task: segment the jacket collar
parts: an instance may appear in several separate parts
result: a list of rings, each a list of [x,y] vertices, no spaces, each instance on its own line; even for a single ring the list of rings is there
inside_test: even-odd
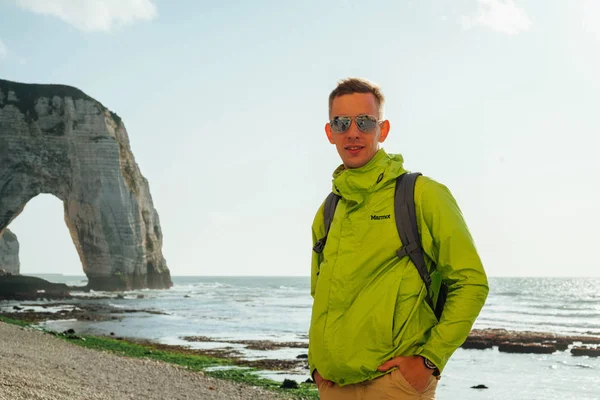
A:
[[[333,172],[333,192],[350,202],[361,204],[368,195],[377,190],[390,180],[394,180],[405,171],[402,166],[403,162],[401,155],[388,155],[383,149],[379,149],[372,159],[366,164],[360,168],[346,169],[342,164]]]

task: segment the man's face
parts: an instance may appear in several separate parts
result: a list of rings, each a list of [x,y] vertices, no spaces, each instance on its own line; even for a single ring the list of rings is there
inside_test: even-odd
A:
[[[380,118],[376,98],[372,93],[356,93],[337,97],[333,101],[331,109],[330,121],[325,125],[325,130],[330,143],[335,145],[345,167],[350,168],[360,168],[369,162],[379,149],[379,144],[384,142],[389,132],[390,126],[388,121],[377,122],[374,128],[368,132],[364,132],[359,129],[355,118],[359,116],[368,116],[376,120]],[[336,126],[332,126],[332,121],[337,117],[351,117],[352,120],[348,129],[340,133]],[[362,127],[372,125],[367,119],[366,124],[359,123]]]

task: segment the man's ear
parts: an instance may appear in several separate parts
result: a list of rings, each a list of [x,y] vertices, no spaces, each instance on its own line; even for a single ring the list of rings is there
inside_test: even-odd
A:
[[[383,143],[385,141],[389,133],[390,129],[390,124],[388,120],[385,120],[381,122],[379,141],[381,143]]]
[[[329,123],[326,123],[325,127],[325,131],[328,139],[331,144],[334,144],[333,138],[330,125]]]

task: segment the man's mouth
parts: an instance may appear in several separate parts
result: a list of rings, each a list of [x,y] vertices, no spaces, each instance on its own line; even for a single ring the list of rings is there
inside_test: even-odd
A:
[[[357,151],[365,147],[363,146],[346,146],[345,149],[351,151]]]

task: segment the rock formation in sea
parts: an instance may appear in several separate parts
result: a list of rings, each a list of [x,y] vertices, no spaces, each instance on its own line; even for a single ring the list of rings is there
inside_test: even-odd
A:
[[[19,254],[19,244],[16,235],[6,228],[0,236],[0,276],[8,274],[18,274],[20,269]]]
[[[162,235],[158,214],[153,205],[148,182],[142,175],[134,158],[125,126],[120,117],[80,90],[69,86],[29,84],[0,80],[0,236],[0,260],[10,258],[16,244],[7,248],[7,227],[23,210],[28,201],[40,194],[52,194],[64,203],[64,218],[88,281],[88,288],[96,290],[116,290],[142,288],[167,288],[172,285],[170,273],[162,253]]]

